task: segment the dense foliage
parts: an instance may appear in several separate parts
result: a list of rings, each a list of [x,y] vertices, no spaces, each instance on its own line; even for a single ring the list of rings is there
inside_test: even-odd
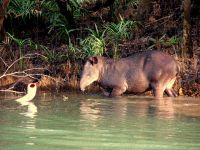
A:
[[[64,80],[77,85],[83,60],[88,56],[97,55],[101,55],[115,58],[124,57],[138,51],[142,51],[155,49],[165,51],[175,56],[186,58],[185,55],[181,55],[184,51],[191,57],[193,54],[200,58],[199,48],[200,40],[199,28],[200,28],[200,0],[171,0],[167,1],[163,0],[0,0],[0,50],[1,54],[0,59],[2,63],[0,63],[0,78],[0,82],[4,80],[3,78],[11,72],[17,73],[18,77],[27,76],[27,71],[31,76],[39,73],[34,69],[42,69],[44,74],[59,77],[55,80],[61,80],[63,86]],[[191,88],[192,90],[196,89],[196,82],[200,79],[198,66],[200,65],[199,60],[191,59],[187,61],[180,59],[182,66],[182,71],[180,91],[189,91],[187,87],[194,85],[195,88]],[[53,87],[56,82],[52,82]],[[196,92],[191,91],[192,95]]]
[[[12,0],[9,5],[4,25],[7,32],[7,36],[11,39],[9,44],[13,50],[17,48],[12,46],[17,45],[20,56],[29,51],[28,47],[47,56],[50,63],[61,62],[65,61],[69,59],[73,60],[81,58],[81,59],[92,55],[106,55],[112,57],[120,57],[136,51],[154,49],[172,48],[173,53],[180,53],[180,45],[182,37],[182,15],[183,13],[181,0],[176,1],[148,0],[94,0],[67,0],[63,1],[59,0]],[[65,47],[61,50],[57,48],[61,46]],[[127,42],[131,43],[127,46]]]

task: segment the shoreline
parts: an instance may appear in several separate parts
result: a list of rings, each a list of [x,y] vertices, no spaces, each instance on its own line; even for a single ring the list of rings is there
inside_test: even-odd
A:
[[[56,74],[52,75],[47,75],[41,76],[41,77],[38,82],[38,89],[42,91],[49,92],[55,91],[58,92],[72,91],[77,92],[81,92],[79,88],[80,74],[80,69],[76,69],[81,67],[83,66],[74,65],[78,68],[68,68],[68,71],[66,71],[66,67],[64,63],[61,65],[55,67],[61,72],[56,72]],[[179,59],[177,60],[180,66],[181,70],[178,76],[173,88],[179,96],[200,97],[200,67],[200,63],[198,59],[185,59],[183,60]],[[28,77],[20,78],[13,76],[6,76],[0,79],[0,90],[9,88],[14,85],[13,91],[14,90],[24,92],[26,91],[26,87],[28,83],[33,82],[33,78]],[[95,83],[88,87],[86,92],[89,93],[97,94],[101,94],[100,89],[97,83]],[[141,95],[152,95],[150,91],[140,94]],[[63,65],[65,66],[65,67],[59,68],[59,67]]]

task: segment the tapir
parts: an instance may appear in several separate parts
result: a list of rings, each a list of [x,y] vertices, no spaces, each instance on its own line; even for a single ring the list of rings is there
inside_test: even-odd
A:
[[[113,97],[122,95],[125,92],[132,93],[136,94],[143,93],[149,90],[153,90],[153,93],[156,98],[163,98],[164,91],[168,96],[173,97],[177,96],[176,92],[172,88],[174,83],[179,72],[179,68],[178,64],[174,58],[168,54],[157,50],[158,51],[145,51],[136,53],[130,56],[125,58],[115,59],[99,56],[93,56],[88,58],[84,66],[80,82],[80,87],[81,91],[85,91],[85,88],[94,82],[97,81],[102,89],[104,95]]]

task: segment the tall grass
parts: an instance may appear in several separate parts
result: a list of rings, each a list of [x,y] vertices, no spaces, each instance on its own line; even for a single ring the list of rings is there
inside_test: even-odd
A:
[[[111,56],[115,57],[115,58],[120,56],[119,43],[125,40],[132,38],[133,32],[137,26],[137,21],[126,20],[121,17],[121,20],[117,22],[110,22],[105,25],[98,24],[95,24],[92,30],[90,25],[87,29],[83,29],[88,33],[86,37],[78,33],[78,38],[71,38],[71,34],[72,34],[79,29],[70,29],[67,25],[67,21],[65,17],[61,14],[56,2],[57,1],[51,0],[42,0],[38,1],[28,0],[12,0],[8,10],[8,14],[12,20],[12,18],[18,18],[23,20],[28,23],[33,20],[29,20],[32,16],[40,18],[36,24],[41,24],[45,26],[45,35],[46,33],[49,35],[49,39],[51,39],[51,43],[55,43],[55,41],[58,43],[67,44],[65,53],[45,48],[42,49],[42,53],[46,54],[48,59],[47,59],[50,63],[59,62],[67,58],[69,59],[82,58],[94,55],[102,55],[111,52]],[[70,10],[73,14],[78,24],[78,19],[84,15],[82,9],[81,11],[81,6],[83,3],[87,3],[88,0],[69,0],[68,6],[65,7]],[[19,46],[19,50],[20,56],[24,54],[24,45],[32,45],[26,43],[30,42],[29,37],[25,37],[25,39],[18,39],[10,34],[10,38]],[[125,5],[136,5],[139,0],[129,0],[125,1]],[[107,45],[111,46],[113,50],[109,51],[105,50]],[[116,0],[117,3],[122,1]],[[34,31],[30,29],[31,32]],[[55,60],[58,59],[58,61]]]
[[[113,54],[112,54],[114,58],[120,57],[119,56],[119,49],[118,45],[120,42],[121,41],[128,39],[130,39],[132,34],[132,31],[136,29],[137,25],[137,22],[135,21],[128,20],[124,20],[122,17],[120,21],[116,23],[112,22],[106,25],[105,28],[107,35],[106,37],[107,41],[111,41],[110,42],[113,46]]]
[[[12,16],[16,18],[17,17],[22,17],[20,18],[25,19],[27,17],[29,17],[30,18],[33,13],[36,6],[36,3],[34,1],[30,0],[11,0],[8,8],[8,13],[11,17]]]
[[[87,56],[100,55],[100,56],[103,55],[103,54],[105,50],[105,38],[104,40],[105,29],[104,31],[100,31],[95,23],[95,28],[94,30],[90,29],[86,29],[89,31],[89,35],[83,40],[82,40],[80,44],[83,50],[83,53],[85,54],[86,58]]]
[[[177,36],[173,36],[170,38],[166,38],[164,34],[162,37],[158,38],[150,38],[150,46],[146,49],[149,50],[157,48],[155,49],[161,49],[162,47],[169,46],[167,47],[176,45],[179,43],[180,43],[180,38],[176,37]]]

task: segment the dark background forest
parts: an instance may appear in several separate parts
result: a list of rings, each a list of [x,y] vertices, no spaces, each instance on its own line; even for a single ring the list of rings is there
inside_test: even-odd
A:
[[[90,56],[97,55],[101,55],[113,58],[125,57],[139,51],[158,50],[166,52],[175,57],[181,67],[181,72],[175,88],[179,95],[200,96],[200,12],[200,0],[170,0],[166,1],[162,0],[1,0],[0,3],[0,67],[0,89],[5,90],[11,89],[14,90],[19,90],[22,82],[26,84],[32,80],[39,79],[41,87],[46,90],[73,89],[77,89],[82,67],[85,59]]]

